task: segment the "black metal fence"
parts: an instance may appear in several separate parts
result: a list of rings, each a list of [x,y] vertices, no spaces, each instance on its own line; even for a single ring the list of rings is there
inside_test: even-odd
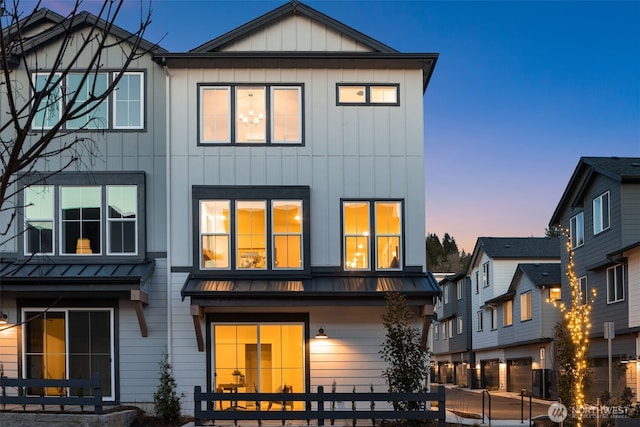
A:
[[[445,406],[445,386],[439,386],[436,392],[425,393],[402,393],[356,392],[325,393],[323,387],[319,385],[316,393],[242,393],[202,392],[201,386],[196,386],[194,392],[194,421],[196,426],[200,426],[203,421],[228,420],[236,421],[243,420],[255,420],[260,424],[263,420],[281,420],[283,425],[288,420],[300,420],[310,424],[312,420],[316,421],[318,426],[323,426],[327,420],[351,420],[355,426],[358,420],[369,420],[368,424],[380,420],[436,420],[439,427],[444,427],[446,419]],[[395,402],[404,402],[404,406],[412,406],[408,402],[421,403],[418,410],[393,410]],[[346,406],[351,405],[351,409],[336,409],[335,402],[341,402]],[[240,404],[250,403],[253,408],[246,410]],[[437,403],[437,408],[432,410],[431,403]],[[275,403],[278,410],[270,410]],[[295,409],[301,407],[306,409]]]
[[[103,406],[99,375],[95,375],[92,379],[32,379],[0,377],[0,408],[6,409],[6,405],[21,405],[24,409],[28,405],[40,405],[43,411],[46,406],[54,406],[63,408],[68,405],[77,405],[84,409],[85,406],[92,407],[95,414],[102,414]]]

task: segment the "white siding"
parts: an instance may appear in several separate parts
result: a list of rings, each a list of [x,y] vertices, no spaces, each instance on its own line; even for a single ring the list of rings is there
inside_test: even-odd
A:
[[[626,253],[628,266],[628,286],[627,286],[629,297],[628,307],[633,308],[640,307],[640,248],[636,248]],[[629,309],[629,326],[631,328],[640,326],[640,310],[634,309]]]

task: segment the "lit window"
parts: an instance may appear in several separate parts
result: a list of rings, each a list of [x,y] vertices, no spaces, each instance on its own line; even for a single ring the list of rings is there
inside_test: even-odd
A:
[[[337,105],[378,105],[395,106],[399,105],[399,85],[395,84],[340,84],[337,84]]]
[[[607,230],[610,226],[610,215],[609,196],[609,192],[605,192],[593,200],[593,220],[594,234],[597,234],[605,230]]]
[[[213,143],[256,144],[302,144],[302,86],[280,86],[270,85],[248,86],[241,85],[225,86],[204,86],[200,86],[200,143],[207,144]]]
[[[509,300],[504,302],[503,307],[503,326],[508,326],[512,325],[513,321],[513,300]]]
[[[607,268],[607,302],[610,303],[616,302],[624,300],[625,269],[623,264],[619,264],[612,267]]]
[[[448,334],[449,338],[453,338],[454,334],[454,323],[453,319],[452,319],[448,321]]]
[[[559,287],[552,287],[554,288],[549,288],[549,300],[552,301],[556,301],[561,300],[561,288]]]
[[[498,319],[498,310],[494,307],[493,306],[490,310],[491,318],[491,330],[493,330],[497,329]]]
[[[343,202],[343,235],[344,265],[347,270],[368,270],[370,265],[371,249],[370,224],[375,224],[374,234],[375,250],[375,269],[380,270],[402,270],[401,239],[402,227],[401,202],[394,201],[373,203],[373,211],[371,202],[367,201]]]
[[[101,221],[102,211],[101,188],[97,186],[93,187],[76,187],[60,187],[61,250],[61,254],[72,254],[87,255],[98,254],[102,253],[101,236]]]
[[[583,211],[574,216],[570,220],[570,238],[572,250],[584,244],[584,216]]]
[[[520,295],[521,320],[524,321],[532,319],[532,296],[530,291],[524,293]]]

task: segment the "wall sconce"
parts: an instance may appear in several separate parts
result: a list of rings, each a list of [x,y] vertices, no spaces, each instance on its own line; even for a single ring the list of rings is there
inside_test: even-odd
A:
[[[6,313],[0,312],[0,324],[7,324],[8,315]]]
[[[327,339],[328,337],[324,331],[325,330],[321,327],[318,331],[318,332],[315,336],[316,339]]]

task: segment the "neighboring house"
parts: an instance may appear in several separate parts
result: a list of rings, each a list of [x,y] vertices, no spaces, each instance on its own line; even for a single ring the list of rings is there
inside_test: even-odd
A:
[[[624,388],[629,386],[638,397],[640,379],[637,374],[640,343],[640,243],[640,158],[604,157],[581,157],[549,222],[550,226],[559,226],[569,231],[570,243],[573,253],[573,269],[582,293],[581,302],[586,302],[595,289],[591,312],[590,367],[592,371],[591,398],[600,397],[609,387],[608,341],[605,337],[605,322],[612,322],[615,328],[615,336],[611,341],[612,373],[612,395],[618,397]],[[562,287],[563,300],[567,306],[571,305],[569,280],[563,276]],[[563,250],[562,259],[563,269],[567,270],[568,252]]]
[[[534,288],[539,284],[528,275],[519,276],[518,267],[525,264],[560,263],[560,242],[558,238],[521,238],[479,237],[476,243],[467,272],[471,282],[471,293],[472,347],[475,354],[475,375],[481,388],[519,392],[523,388],[530,389],[531,381],[527,382],[521,372],[534,369],[533,359],[538,353],[538,344],[544,341],[542,334],[536,334],[534,325],[541,326],[545,323],[536,318],[545,315],[542,306],[543,294]],[[517,329],[528,337],[523,340],[509,331]],[[531,355],[531,349],[524,350],[525,344],[536,348]],[[513,299],[506,296],[513,292]],[[509,340],[510,334],[513,340]]]
[[[472,348],[471,312],[470,308],[471,298],[471,283],[465,272],[448,276],[439,282],[443,294],[438,299],[436,306],[436,315],[437,321],[432,323],[432,339],[433,344],[431,350],[433,354],[432,365],[436,368],[434,381],[441,383],[451,383],[466,387],[474,386],[472,374],[474,363]]]
[[[339,391],[388,390],[381,373],[386,367],[379,354],[386,335],[381,321],[387,292],[394,291],[405,295],[426,342],[438,284],[425,268],[425,206],[423,97],[437,60],[437,53],[401,53],[295,0],[188,52],[159,54],[154,59],[167,70],[169,147],[169,270],[170,288],[168,340],[179,394],[192,395],[193,389],[272,392],[291,385],[297,393],[336,383]]]
[[[11,201],[21,208],[9,232],[14,238],[0,247],[0,311],[7,315],[6,324],[0,325],[0,365],[5,376],[31,378],[88,378],[97,372],[101,375],[103,399],[108,402],[150,402],[158,384],[159,363],[167,342],[166,285],[167,281],[166,166],[165,71],[146,54],[135,61],[120,81],[117,89],[91,117],[66,122],[58,135],[62,141],[79,137],[93,140],[77,148],[81,159],[63,172],[57,173],[69,160],[70,153],[38,161],[30,172],[18,177],[17,185],[27,188]],[[23,30],[31,35],[25,55],[13,64],[12,75],[16,90],[26,99],[30,98],[30,79],[39,89],[59,47],[64,27],[78,39],[85,37],[92,25],[104,30],[106,23],[87,13],[81,13],[71,22],[49,10],[43,9],[29,18],[32,24]],[[121,47],[115,46],[102,53],[101,72],[93,75],[97,86],[109,84],[121,69],[124,59]],[[81,63],[60,84],[60,92],[68,96],[77,90],[90,92],[89,83],[78,83]],[[32,133],[47,132],[58,119],[59,110],[51,108],[37,116]],[[130,38],[131,34],[116,27],[111,34],[110,42]],[[77,53],[79,43],[71,43],[66,52],[65,62]],[[7,113],[7,96],[2,89],[0,110]],[[8,128],[3,134],[4,142],[14,138]],[[142,42],[142,49],[153,49],[152,43]],[[68,136],[63,135],[79,128],[88,129]],[[38,72],[29,74],[23,64]],[[5,211],[1,224],[8,223]]]
[[[548,398],[552,389],[554,362],[554,328],[562,318],[562,312],[552,303],[561,300],[560,274],[560,263],[534,263],[518,264],[507,292],[484,302],[492,311],[497,308],[498,324],[498,345],[503,355],[500,359],[506,362],[506,391],[518,392],[524,389],[538,397]]]

